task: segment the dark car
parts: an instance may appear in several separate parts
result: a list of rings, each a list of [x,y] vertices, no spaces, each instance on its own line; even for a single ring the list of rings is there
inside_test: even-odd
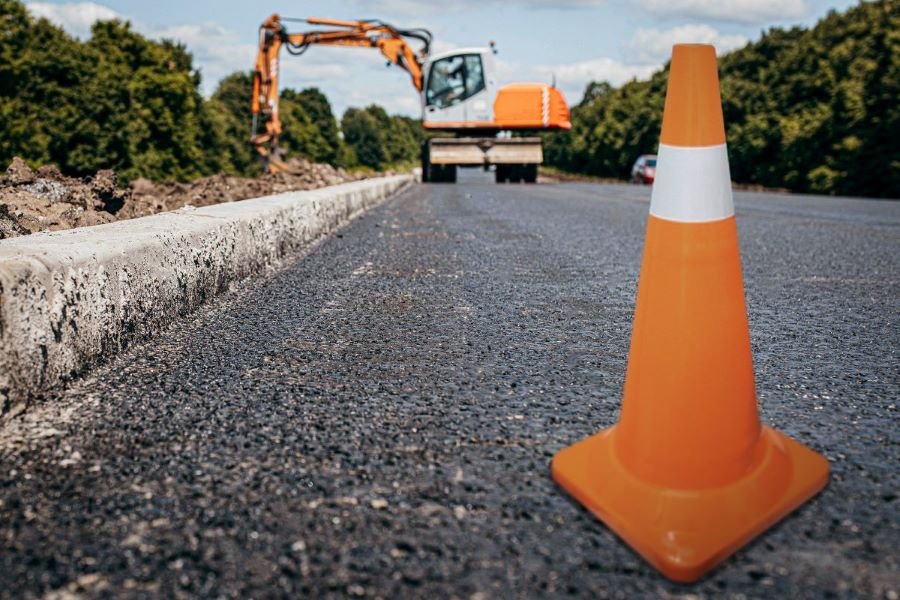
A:
[[[641,155],[636,161],[631,172],[631,183],[652,184],[655,178],[657,159],[657,155]]]

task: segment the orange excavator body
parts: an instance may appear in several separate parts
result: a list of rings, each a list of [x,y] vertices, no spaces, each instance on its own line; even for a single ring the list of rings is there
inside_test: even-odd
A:
[[[493,118],[488,121],[423,121],[425,129],[442,131],[501,130],[570,129],[571,125],[569,108],[560,90],[549,85],[538,83],[516,83],[503,86],[498,89],[493,105]]]

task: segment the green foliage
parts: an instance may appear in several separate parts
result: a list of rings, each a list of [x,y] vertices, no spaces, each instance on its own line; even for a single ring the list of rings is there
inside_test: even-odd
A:
[[[251,134],[251,117],[249,108],[252,94],[252,73],[233,73],[222,80],[205,106],[206,117],[212,125],[211,136],[204,145],[208,153],[219,157],[219,161],[211,166],[211,170],[221,170],[227,173],[251,176],[259,172],[261,162],[249,142]],[[303,156],[312,161],[340,165],[342,143],[336,121],[327,98],[315,87],[297,92],[290,89],[283,90],[280,95],[280,114],[283,129],[278,145],[289,155]]]
[[[812,29],[769,30],[759,41],[720,58],[720,78],[732,175],[736,181],[790,189],[799,192],[900,197],[900,91],[900,3],[889,0],[861,4],[842,14],[833,11]],[[642,83],[634,81],[616,89],[604,83],[590,83],[580,104],[572,109],[573,129],[568,133],[546,136],[547,163],[565,170],[602,176],[627,177],[635,157],[656,149],[668,72],[667,67]]]
[[[76,42],[45,20],[32,21],[21,2],[9,0],[0,0],[0,157],[9,158],[16,154],[34,163],[53,162],[68,146],[74,127],[78,125],[79,95],[75,90],[80,87],[87,71],[91,68],[90,59],[75,51]],[[51,98],[56,106],[55,110],[46,110]]]
[[[341,123],[341,127],[346,144],[350,147],[352,154],[350,154],[357,164],[374,169],[379,169],[387,160],[387,154],[385,148],[385,136],[378,119],[366,109],[349,108],[344,114]]]
[[[348,150],[345,156],[348,166],[358,165],[376,170],[382,170],[391,166],[412,162],[418,159],[424,135],[420,123],[416,120],[400,116],[389,116],[380,106],[371,105],[363,109],[350,108],[345,112],[341,122],[341,127]]]
[[[327,108],[327,113],[319,108],[318,118],[314,117],[315,108],[311,111],[309,105],[311,96],[305,95],[311,89],[299,93],[287,88],[280,95],[280,113],[283,130],[279,143],[287,153],[304,156],[315,162],[334,162],[338,154],[337,148],[334,144],[339,143],[336,124],[326,99],[319,93]],[[322,125],[333,131],[334,139],[329,143],[322,131]],[[319,99],[315,96],[313,100],[313,108]]]
[[[425,130],[422,126],[421,120],[401,115],[393,115],[391,119],[391,124],[389,129],[390,159],[391,163],[396,165],[417,162],[420,157],[422,144],[427,136]]]
[[[253,176],[261,172],[261,164],[257,154],[249,143],[251,135],[251,121],[249,108],[252,94],[252,75],[248,72],[238,72],[230,75],[221,80],[209,100],[205,103],[204,110],[207,126],[203,143],[207,155],[205,172],[222,171],[231,175]]]
[[[154,43],[131,31],[129,23],[110,21],[95,24],[89,42],[75,40],[44,19],[33,20],[18,1],[0,0],[0,57],[0,114],[4,116],[0,131],[0,161],[18,154],[33,163],[57,163],[66,173],[83,174],[108,166],[116,169],[127,179],[142,175],[157,178],[191,179],[204,173],[204,149],[201,143],[204,120],[203,101],[198,91],[199,75],[192,69],[192,59],[183,46],[166,41]]]
[[[294,94],[294,101],[302,107],[311,120],[317,131],[316,139],[317,143],[307,156],[312,160],[316,162],[328,163],[336,166],[340,164],[341,147],[342,143],[337,121],[332,111],[331,105],[325,95],[317,88],[308,88]]]

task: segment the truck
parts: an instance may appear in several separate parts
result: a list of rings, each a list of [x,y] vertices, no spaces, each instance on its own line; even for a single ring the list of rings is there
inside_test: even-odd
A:
[[[391,65],[396,65],[408,72],[412,83],[421,100],[422,124],[426,131],[443,135],[427,135],[421,150],[422,179],[426,182],[455,183],[458,167],[475,166],[494,170],[496,182],[535,182],[543,154],[540,137],[520,135],[524,132],[571,129],[569,108],[561,91],[554,86],[540,83],[511,83],[502,85],[497,81],[494,42],[485,48],[461,48],[431,55],[432,33],[422,28],[401,29],[379,20],[344,20],[325,18],[285,19],[274,13],[261,25],[253,81],[251,141],[268,171],[277,172],[288,168],[278,147],[281,124],[278,111],[279,53],[283,47],[292,55],[301,55],[313,45],[377,48]],[[303,22],[315,28],[302,32],[288,32],[286,22]]]

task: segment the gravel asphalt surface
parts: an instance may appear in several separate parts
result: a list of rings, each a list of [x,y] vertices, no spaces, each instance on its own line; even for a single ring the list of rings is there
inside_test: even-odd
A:
[[[763,420],[828,456],[832,477],[825,492],[692,586],[670,584],[551,482],[548,465],[554,452],[617,421],[650,189],[589,184],[494,185],[480,172],[465,172],[459,184],[411,187],[283,268],[241,284],[152,341],[136,346],[0,429],[0,597],[351,597],[476,599],[534,597],[800,597],[899,598],[900,546],[898,392],[900,388],[900,202],[737,193],[736,200],[760,409]]]

